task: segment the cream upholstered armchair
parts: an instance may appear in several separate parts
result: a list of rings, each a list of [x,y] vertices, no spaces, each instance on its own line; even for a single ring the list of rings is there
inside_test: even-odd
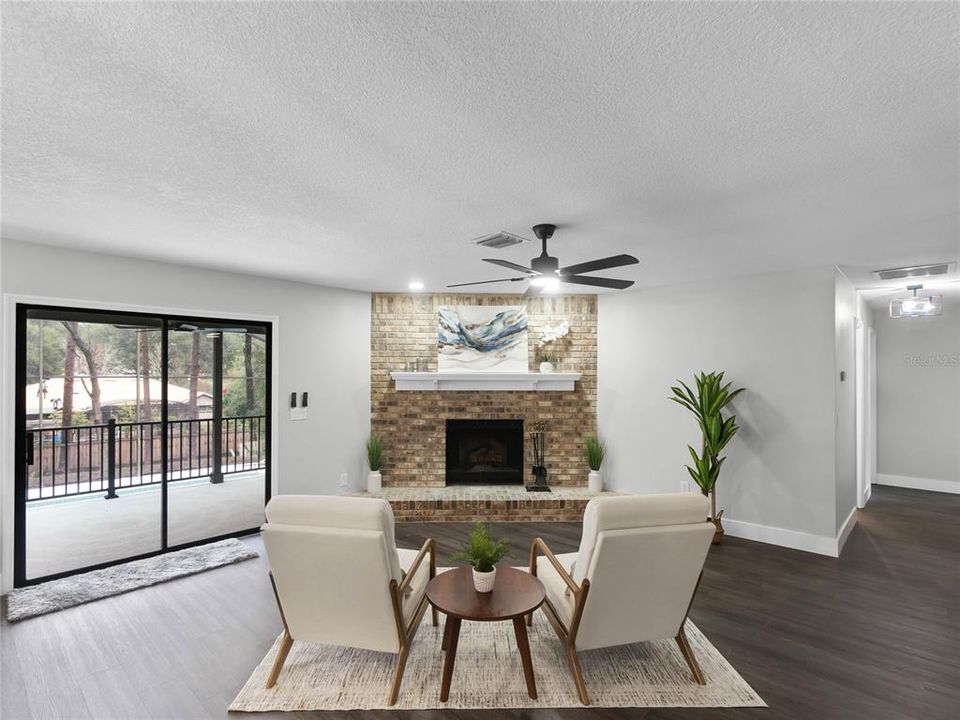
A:
[[[260,528],[271,568],[270,575],[284,628],[282,641],[266,686],[274,686],[294,641],[337,645],[398,654],[388,703],[396,703],[410,647],[428,604],[425,594],[426,585],[436,572],[434,542],[428,539],[420,550],[396,549],[393,512],[387,500],[349,497],[282,495],[274,497],[266,507],[267,523]],[[437,625],[437,612],[433,609],[433,625]]]
[[[546,600],[543,609],[564,644],[567,659],[581,703],[590,704],[576,651],[674,637],[697,684],[706,683],[683,629],[715,529],[707,520],[708,504],[705,496],[689,493],[593,498],[585,509],[579,552],[554,555],[540,537],[531,546],[530,569],[545,584]]]

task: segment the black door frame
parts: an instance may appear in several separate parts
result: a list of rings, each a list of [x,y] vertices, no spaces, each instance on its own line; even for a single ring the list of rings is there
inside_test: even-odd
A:
[[[167,442],[168,426],[167,388],[168,372],[168,332],[171,321],[201,324],[205,326],[262,328],[265,332],[265,445],[267,462],[264,472],[264,506],[270,500],[272,479],[273,373],[273,322],[266,320],[240,320],[169,313],[124,311],[18,302],[16,306],[15,337],[15,385],[14,452],[15,474],[14,511],[14,587],[23,587],[162,554],[168,552],[259,532],[258,526],[172,546],[167,543],[168,507],[168,452]],[[26,370],[26,344],[27,316],[30,311],[42,311],[80,316],[87,313],[93,321],[102,322],[104,317],[118,317],[126,320],[145,319],[161,323],[161,481],[160,549],[146,553],[35,578],[26,578],[26,512],[27,502],[26,443]]]

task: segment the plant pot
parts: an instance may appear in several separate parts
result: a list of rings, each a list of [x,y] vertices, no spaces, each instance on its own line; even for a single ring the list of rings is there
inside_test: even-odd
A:
[[[603,488],[602,475],[599,470],[590,470],[588,477],[588,491],[596,493],[602,492]]]
[[[554,366],[552,362],[540,362],[539,369],[540,373],[554,373]]]
[[[368,474],[367,481],[367,493],[378,493],[382,488],[382,473],[379,471],[372,471]]]
[[[484,593],[491,592],[494,587],[494,583],[496,575],[496,566],[491,572],[480,572],[473,568],[473,579],[475,590],[480,593]]]

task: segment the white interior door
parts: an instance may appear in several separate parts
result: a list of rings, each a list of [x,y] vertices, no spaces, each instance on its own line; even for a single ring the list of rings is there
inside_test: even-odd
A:
[[[867,377],[868,383],[866,396],[867,402],[867,410],[866,417],[868,425],[866,435],[867,444],[866,453],[867,472],[864,502],[868,501],[872,492],[872,485],[875,481],[877,473],[877,340],[875,330],[871,327],[868,332]]]
[[[869,482],[869,471],[867,458],[869,422],[868,381],[869,376],[867,330],[861,319],[857,317],[855,336],[855,380],[856,402],[856,442],[857,508],[865,507]]]

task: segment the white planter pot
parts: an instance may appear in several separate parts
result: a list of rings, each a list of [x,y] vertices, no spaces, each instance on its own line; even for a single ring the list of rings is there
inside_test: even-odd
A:
[[[603,489],[602,475],[600,471],[594,471],[590,470],[588,477],[588,491],[598,493],[602,491]]]
[[[485,593],[490,592],[493,590],[496,573],[496,566],[491,572],[478,572],[475,568],[472,570],[473,574],[473,580],[476,591],[480,593]]]
[[[540,362],[539,369],[540,373],[554,373],[554,367],[553,363],[549,362]]]
[[[367,481],[367,493],[378,493],[382,488],[382,475],[380,471],[372,471],[368,474]]]

